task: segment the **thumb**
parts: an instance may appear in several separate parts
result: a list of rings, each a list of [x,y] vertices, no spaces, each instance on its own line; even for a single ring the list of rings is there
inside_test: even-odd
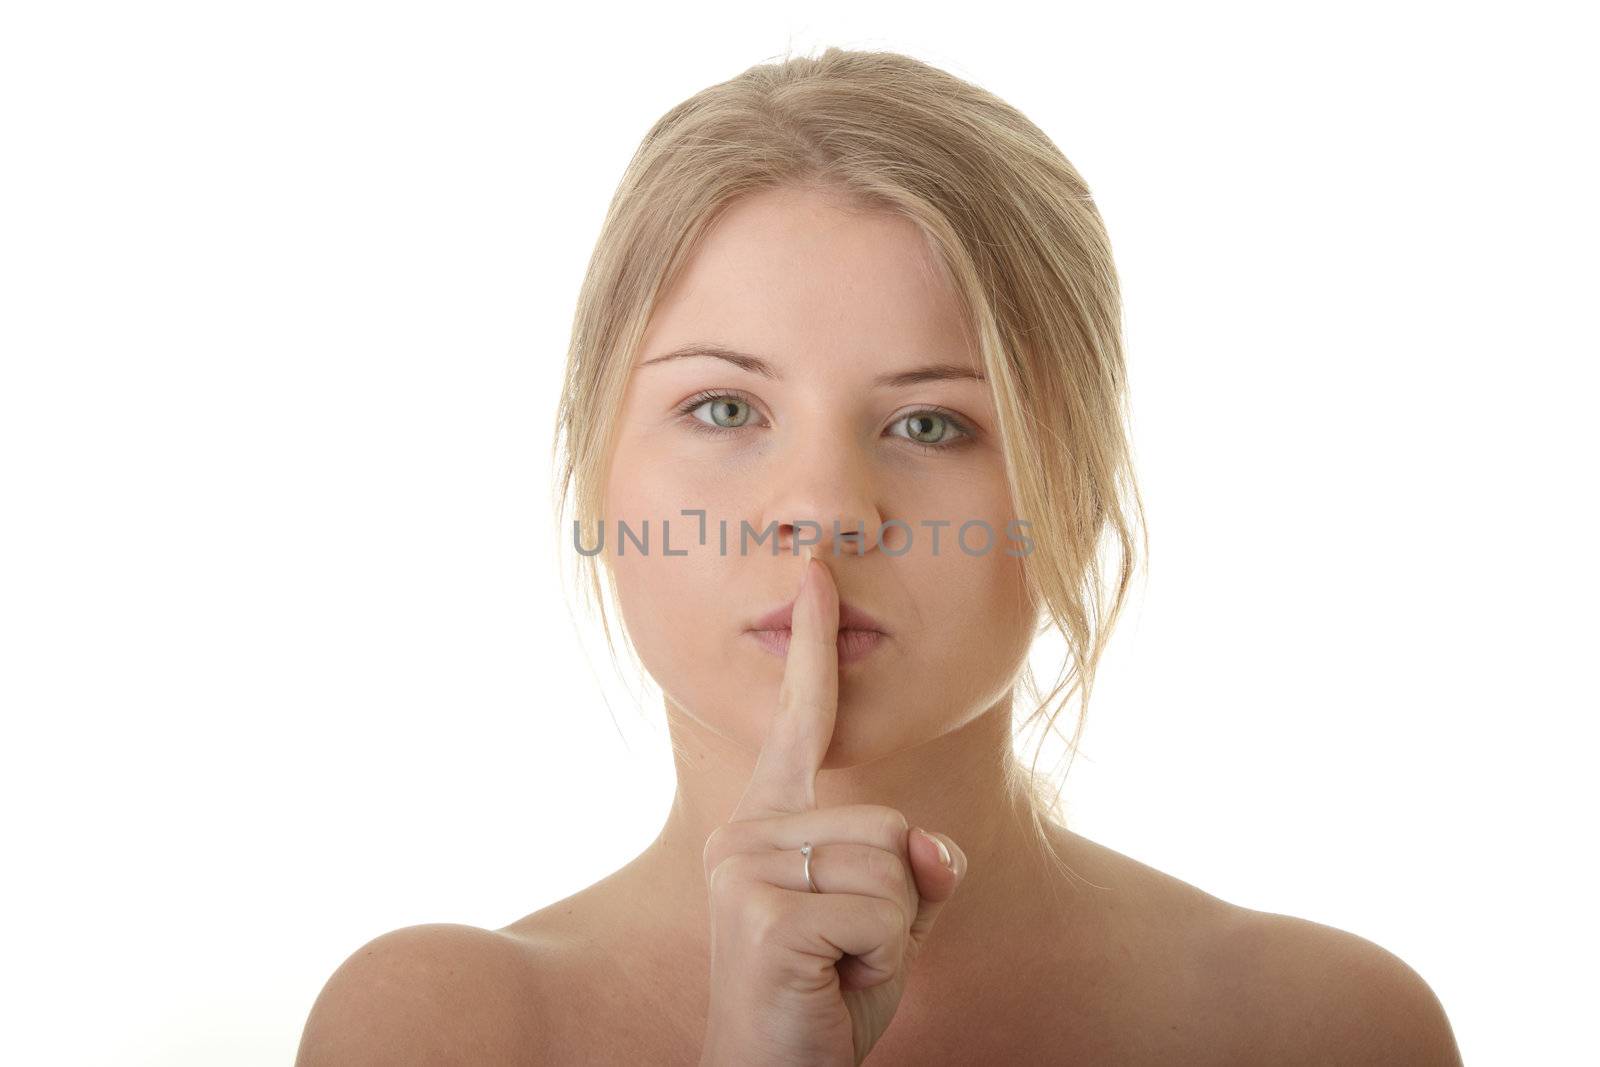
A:
[[[967,859],[963,851],[946,835],[914,828],[908,831],[907,850],[920,898],[918,911],[909,931],[909,938],[919,954],[938,915],[964,878],[967,870]],[[952,864],[947,867],[942,860],[946,853]],[[941,842],[945,853],[939,848]]]

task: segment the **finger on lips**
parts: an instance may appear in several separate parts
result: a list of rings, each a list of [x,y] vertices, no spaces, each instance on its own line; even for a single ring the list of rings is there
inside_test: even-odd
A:
[[[793,613],[791,638],[776,710],[746,789],[733,815],[734,822],[815,810],[815,779],[831,741],[837,713],[838,685],[838,594],[826,565],[811,555],[808,547],[801,585]]]

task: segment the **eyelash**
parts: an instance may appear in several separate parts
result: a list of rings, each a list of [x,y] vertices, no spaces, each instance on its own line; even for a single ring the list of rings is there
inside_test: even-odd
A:
[[[708,390],[696,394],[678,406],[677,411],[680,416],[687,419],[692,429],[719,437],[738,432],[749,427],[719,427],[694,417],[693,412],[708,401],[727,398],[738,399],[754,409],[755,405],[750,398],[736,391],[720,390]],[[907,437],[901,437],[911,446],[927,453],[937,453],[952,450],[972,441],[976,432],[965,420],[946,409],[936,406],[927,406],[915,409],[895,421],[919,414],[936,414],[956,428],[960,436],[944,444],[930,444]]]

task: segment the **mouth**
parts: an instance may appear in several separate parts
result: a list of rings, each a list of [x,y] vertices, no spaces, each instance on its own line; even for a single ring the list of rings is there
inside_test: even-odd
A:
[[[888,635],[880,631],[860,628],[841,628],[838,632],[836,647],[840,667],[859,661],[869,655],[887,640]],[[746,632],[769,652],[780,657],[787,657],[793,631],[787,627],[765,629],[751,629]]]
[[[872,615],[848,601],[841,598],[839,602],[838,628],[841,634],[850,631],[874,632],[887,636],[889,628]],[[792,616],[795,601],[791,601],[771,610],[748,624],[751,631],[788,631],[792,626]]]

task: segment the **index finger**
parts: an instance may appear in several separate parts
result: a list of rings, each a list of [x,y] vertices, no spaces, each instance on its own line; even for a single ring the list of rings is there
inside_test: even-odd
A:
[[[808,551],[808,559],[791,618],[791,634],[776,713],[771,722],[749,783],[729,822],[813,810],[815,806],[815,778],[831,741],[836,719],[838,692],[838,629],[839,609],[837,591],[827,566]]]

